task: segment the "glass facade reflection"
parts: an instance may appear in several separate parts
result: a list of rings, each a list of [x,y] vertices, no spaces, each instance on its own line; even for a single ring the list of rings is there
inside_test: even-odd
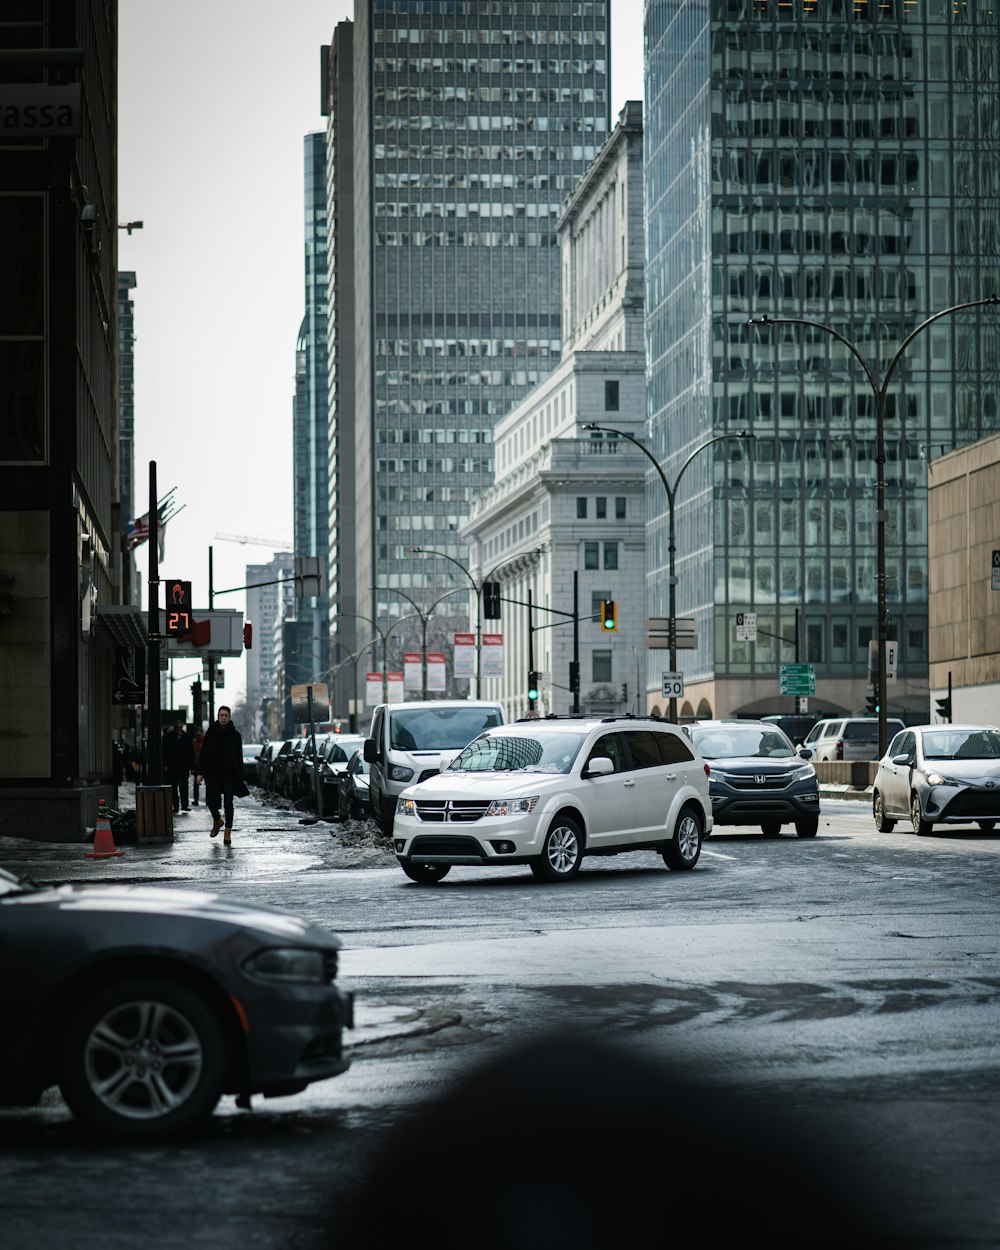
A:
[[[995,3],[911,0],[778,3],[774,0],[646,0],[647,350],[651,438],[670,475],[699,443],[716,434],[751,428],[756,436],[751,465],[738,444],[718,444],[698,457],[686,475],[677,521],[679,615],[698,615],[701,646],[686,669],[689,684],[702,680],[714,713],[734,713],[776,698],[776,665],[797,659],[816,664],[818,693],[850,711],[862,706],[867,643],[876,631],[875,402],[869,382],[847,349],[821,330],[799,326],[747,327],[750,316],[802,317],[826,324],[855,344],[880,376],[911,330],[935,311],[1000,292],[1000,33]],[[891,380],[885,421],[889,637],[899,640],[901,678],[890,695],[899,708],[927,709],[927,540],[926,457],[999,429],[1000,313],[988,309],[957,314],[937,322],[908,346]],[[666,501],[651,487],[651,614],[666,615]],[[755,644],[735,641],[734,614],[756,610],[761,632]]]
[[[555,229],[562,204],[608,136],[609,20],[607,0],[432,0],[372,0],[355,5],[355,182],[358,317],[357,396],[358,599],[364,602],[372,585],[435,589],[454,579],[444,562],[411,557],[415,544],[465,559],[458,535],[473,496],[493,483],[492,434],[494,423],[555,367],[560,357],[560,261]]]

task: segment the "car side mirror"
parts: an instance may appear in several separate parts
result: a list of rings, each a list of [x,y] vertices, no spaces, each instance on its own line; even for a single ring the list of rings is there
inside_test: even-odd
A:
[[[374,763],[377,759],[377,748],[374,739],[366,739],[363,746],[363,757],[367,763]]]
[[[594,757],[589,762],[583,773],[584,778],[613,774],[615,770],[613,762],[609,757]]]
[[[809,760],[813,757],[813,752],[812,748],[804,746],[800,746],[798,750],[798,755],[805,760]]]
[[[910,757],[906,754],[899,754],[891,758],[892,763],[899,766],[906,766],[910,764]]]

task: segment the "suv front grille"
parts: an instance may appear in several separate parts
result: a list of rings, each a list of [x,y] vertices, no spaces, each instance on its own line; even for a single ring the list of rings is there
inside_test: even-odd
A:
[[[477,821],[484,816],[489,807],[489,801],[479,800],[439,800],[417,799],[415,803],[416,815],[422,822],[457,823],[469,823]]]
[[[790,784],[789,774],[727,774],[725,780],[731,788],[739,790],[752,790],[756,791],[784,789]]]

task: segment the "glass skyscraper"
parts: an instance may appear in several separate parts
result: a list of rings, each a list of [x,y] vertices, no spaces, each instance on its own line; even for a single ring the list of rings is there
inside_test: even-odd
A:
[[[796,660],[816,664],[817,696],[809,710],[854,711],[863,707],[867,646],[876,629],[875,401],[871,386],[848,350],[823,330],[799,326],[747,327],[751,316],[798,317],[826,324],[856,345],[880,376],[909,331],[938,310],[1000,292],[1000,25],[996,0],[794,0],[647,0],[644,15],[646,52],[647,356],[650,440],[670,476],[706,438],[747,429],[756,435],[751,454],[742,443],[720,443],[697,456],[683,479],[677,515],[678,613],[698,618],[700,649],[686,653],[687,712],[721,715],[779,710],[777,665]],[[927,544],[926,457],[999,428],[1000,313],[990,308],[943,317],[907,347],[889,385],[885,426],[888,637],[899,642],[899,678],[888,693],[893,711],[927,712]],[[662,488],[650,479],[650,614],[667,613],[667,510]],[[735,614],[757,612],[758,642],[736,641]]]
[[[558,363],[560,355],[560,259],[555,230],[561,207],[608,135],[609,114],[609,10],[604,0],[356,0],[354,33],[354,236],[355,240],[357,588],[360,611],[374,615],[409,610],[391,594],[383,606],[372,600],[372,585],[395,586],[424,600],[462,576],[444,561],[410,555],[416,545],[465,560],[458,534],[473,495],[493,485],[492,434],[494,423]]]

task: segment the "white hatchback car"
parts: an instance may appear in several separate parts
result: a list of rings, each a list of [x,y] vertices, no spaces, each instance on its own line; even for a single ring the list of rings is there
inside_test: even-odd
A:
[[[393,835],[394,850],[406,876],[422,884],[440,881],[454,865],[528,865],[537,878],[562,882],[578,873],[583,856],[647,849],[660,853],[670,870],[692,869],[699,858],[702,840],[713,829],[707,765],[677,726],[654,718],[569,719],[529,719],[487,730],[475,739],[439,774],[403,791],[397,802]]]

